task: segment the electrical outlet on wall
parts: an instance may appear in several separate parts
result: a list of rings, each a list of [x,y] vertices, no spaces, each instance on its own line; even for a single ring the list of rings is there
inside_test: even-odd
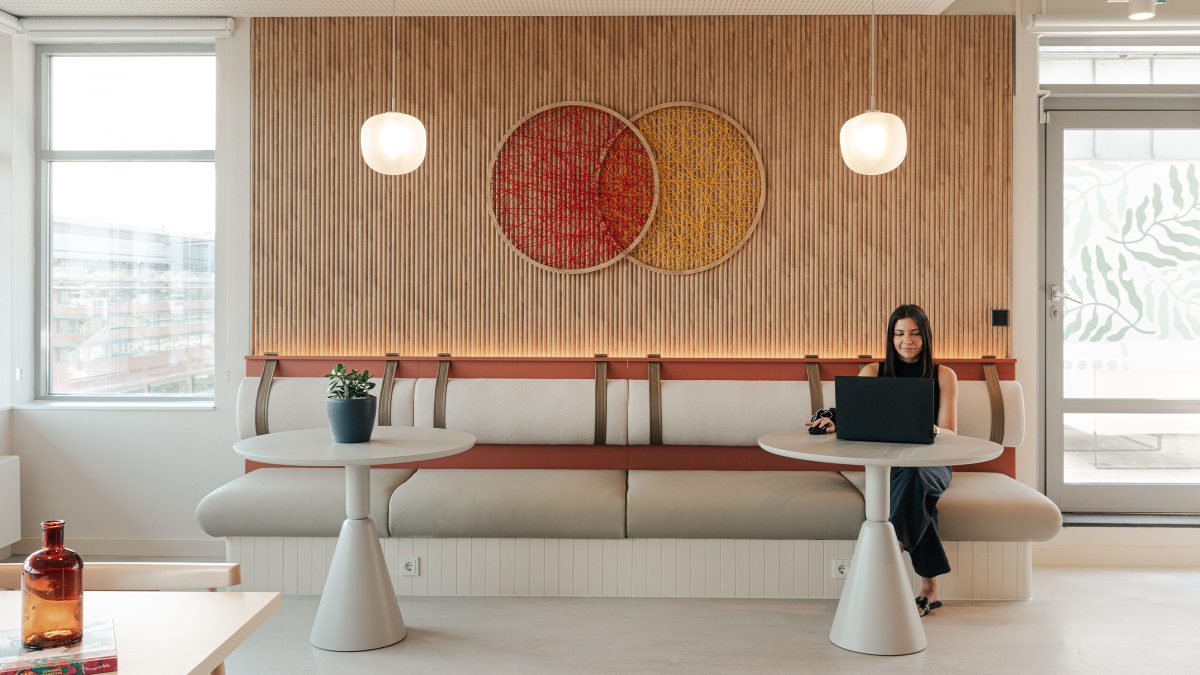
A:
[[[848,559],[834,559],[832,562],[832,568],[831,570],[832,578],[839,579],[843,579],[847,577],[851,561]]]
[[[399,572],[400,576],[420,576],[420,558],[417,556],[401,556],[399,559]]]

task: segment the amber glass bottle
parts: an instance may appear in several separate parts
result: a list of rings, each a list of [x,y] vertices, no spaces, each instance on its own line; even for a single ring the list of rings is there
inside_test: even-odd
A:
[[[83,596],[83,561],[76,552],[63,547],[63,520],[43,521],[43,548],[30,555],[25,561],[22,573],[22,636],[25,647],[42,648],[66,645],[79,640],[82,636]]]

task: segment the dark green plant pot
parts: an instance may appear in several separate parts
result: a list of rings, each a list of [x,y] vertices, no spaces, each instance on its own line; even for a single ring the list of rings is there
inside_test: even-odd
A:
[[[360,443],[369,441],[372,434],[376,416],[377,400],[375,396],[359,399],[327,399],[327,414],[334,440],[338,443]]]

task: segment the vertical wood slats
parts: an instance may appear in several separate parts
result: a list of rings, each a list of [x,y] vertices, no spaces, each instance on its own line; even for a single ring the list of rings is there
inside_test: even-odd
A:
[[[845,581],[831,578],[832,560],[852,558],[856,542],[845,540],[623,539],[453,538],[383,538],[379,539],[396,595],[680,597],[801,598],[839,598]],[[227,559],[242,566],[242,591],[278,591],[287,594],[321,594],[337,538],[311,537],[228,537]],[[1032,543],[1024,542],[945,541],[944,545],[953,571],[939,578],[943,600],[1028,599],[1032,572]],[[419,556],[419,576],[399,576],[400,556]],[[921,588],[906,556],[906,571],[915,593]]]
[[[853,174],[840,162],[839,126],[867,108],[868,16],[739,16],[735,17],[404,17],[398,21],[397,107],[424,120],[430,149],[423,167],[406,176],[388,177],[369,171],[358,153],[360,124],[390,105],[390,20],[386,18],[257,18],[253,20],[253,271],[252,350],[301,355],[339,353],[578,356],[602,352],[618,357],[655,351],[675,357],[774,357],[816,352],[832,357],[882,352],[883,324],[894,305],[913,301],[927,308],[935,325],[937,357],[1009,354],[1008,329],[989,326],[989,309],[1008,307],[1011,269],[1011,16],[880,16],[878,106],[903,117],[909,129],[910,155],[897,171],[876,178]],[[536,268],[510,252],[487,221],[486,168],[506,129],[531,110],[556,100],[590,100],[631,116],[659,103],[688,99],[718,108],[742,124],[762,152],[768,187],[762,221],[744,248],[724,264],[694,276],[660,275],[625,261],[590,275],[560,275]]]

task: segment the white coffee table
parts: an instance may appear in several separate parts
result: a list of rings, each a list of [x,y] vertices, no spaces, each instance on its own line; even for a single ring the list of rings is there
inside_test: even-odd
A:
[[[441,429],[404,427],[377,427],[370,442],[350,444],[334,443],[329,428],[309,429],[267,434],[234,443],[234,452],[248,459],[264,463],[303,466],[344,466],[346,470],[346,518],[340,532],[310,637],[313,646],[332,651],[361,651],[380,648],[396,643],[406,637],[406,630],[379,541],[377,529],[370,518],[370,466],[434,459],[458,454],[472,447],[477,439],[468,433]]]
[[[837,464],[863,465],[866,471],[865,508],[866,521],[862,525],[830,634],[833,643],[847,650],[876,655],[899,655],[919,652],[927,646],[926,636],[916,610],[893,526],[890,522],[890,470],[893,466],[910,467],[960,465],[987,461],[1000,455],[1004,449],[999,445],[982,439],[941,433],[933,445],[846,441],[837,439],[834,435],[812,435],[803,430],[766,434],[758,439],[759,445],[769,452],[794,459]]]
[[[217,592],[84,591],[84,620],[111,618],[118,648],[118,675],[161,675],[166,673],[208,675],[272,615],[280,607],[280,594],[275,592]],[[20,624],[22,600],[20,591],[0,591],[0,630],[17,629]]]

